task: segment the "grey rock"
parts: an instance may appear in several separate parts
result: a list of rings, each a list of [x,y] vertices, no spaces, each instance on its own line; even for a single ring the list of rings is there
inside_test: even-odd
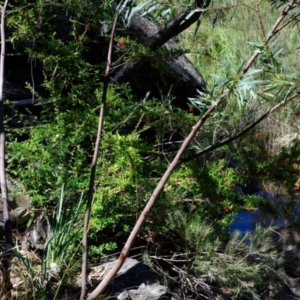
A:
[[[29,196],[28,195],[24,195],[20,193],[19,193],[15,195],[14,196],[14,202],[15,202],[17,207],[27,208],[31,207],[31,200]]]
[[[127,299],[134,300],[150,300],[167,299],[171,299],[167,296],[168,292],[168,288],[166,286],[158,285],[153,285],[147,286],[149,285],[141,284],[138,289],[134,290],[134,289],[130,290],[126,290],[121,293],[117,298],[119,300],[129,300]]]
[[[255,195],[270,201],[274,200],[273,199],[273,195],[267,191],[263,189],[263,190],[258,191]]]
[[[31,216],[29,210],[25,208],[21,207],[18,207],[14,209],[10,211],[9,210],[10,218],[10,219],[12,226],[17,226],[25,224],[30,218]],[[0,240],[3,236],[5,231],[4,229],[3,214],[1,210],[0,215]]]
[[[8,179],[7,178],[8,198],[8,206],[10,210],[13,210],[20,207],[27,208],[31,207],[31,200],[29,196],[23,194],[23,189],[20,183],[13,182],[12,180]],[[2,203],[0,200],[0,214],[2,211]]]
[[[51,226],[49,220],[49,219],[46,213],[42,213],[37,219],[35,224],[31,231],[28,232],[26,237],[27,241],[26,245],[30,245],[32,248],[39,249],[43,249],[46,242],[52,237],[52,233]]]
[[[298,296],[299,298],[300,296],[300,278],[294,278],[287,276],[284,281],[286,285],[290,288],[294,295]]]
[[[266,289],[263,292],[261,299],[266,300],[281,300],[279,299],[286,300],[299,300],[299,298],[294,295],[292,291],[289,287],[278,275],[275,270],[269,267],[265,267],[264,269],[263,267],[264,277],[264,284]]]
[[[30,218],[30,212],[27,208],[21,207],[17,207],[17,208],[11,211],[10,212],[10,216],[11,222],[17,225],[21,225],[26,223]]]
[[[9,193],[8,196],[8,208],[11,209],[15,209],[17,206],[17,204],[14,197]],[[1,200],[0,202],[0,211],[2,214],[3,210],[3,205]]]

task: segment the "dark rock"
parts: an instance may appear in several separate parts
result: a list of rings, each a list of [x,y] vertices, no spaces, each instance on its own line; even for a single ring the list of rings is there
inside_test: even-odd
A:
[[[284,262],[285,273],[294,278],[296,278],[300,277],[300,253],[299,248],[294,245],[287,245],[281,255],[283,256]]]
[[[249,195],[253,195],[259,193],[264,190],[262,185],[259,179],[257,178],[253,178],[243,189],[245,194]]]
[[[149,269],[146,265],[132,258],[127,258],[124,264],[118,273],[116,278],[111,282],[108,288],[109,298],[113,300],[145,300],[172,299],[172,295],[168,291],[167,287],[160,285],[159,277],[158,274]],[[92,286],[96,286],[113,266],[116,262],[110,262],[93,268],[88,277]]]
[[[245,194],[243,190],[243,186],[240,184],[235,184],[234,188],[234,192],[238,195],[240,195],[244,196]]]

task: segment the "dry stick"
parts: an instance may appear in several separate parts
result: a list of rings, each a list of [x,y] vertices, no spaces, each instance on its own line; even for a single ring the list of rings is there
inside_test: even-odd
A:
[[[216,103],[209,108],[202,117],[192,129],[190,133],[186,138],[183,143],[172,162],[169,166],[155,189],[148,202],[141,214],[130,235],[124,247],[123,248],[118,260],[110,271],[94,291],[88,295],[87,300],[91,300],[94,299],[104,291],[107,286],[114,277],[123,264],[135,240],[135,239],[147,218],[148,218],[155,203],[158,197],[162,192],[167,181],[176,167],[178,162],[191,141],[202,126],[206,120],[215,109],[218,106],[227,98],[224,97],[219,99]]]
[[[259,0],[256,4],[255,11],[258,18],[259,24],[259,26],[261,30],[262,34],[264,38],[265,40],[266,38],[265,31],[261,16],[260,12],[260,8],[259,7],[262,1],[263,0]]]
[[[94,193],[94,188],[96,168],[99,150],[101,139],[103,125],[103,121],[106,98],[109,81],[109,76],[111,65],[111,60],[113,43],[113,39],[115,32],[118,16],[116,15],[113,26],[111,34],[108,53],[107,60],[107,65],[104,77],[104,83],[103,88],[102,99],[100,109],[98,126],[97,137],[95,145],[93,158],[91,166],[90,176],[90,180],[88,194],[88,198],[86,210],[84,223],[83,240],[83,247],[81,283],[81,293],[80,300],[86,299],[87,287],[87,272],[88,246],[87,239],[89,223]]]
[[[279,28],[275,31],[275,34],[282,30],[283,28],[287,26],[296,19],[297,19],[300,14],[300,9],[298,12],[293,15],[290,19]]]
[[[144,223],[149,216],[154,205],[158,197],[163,190],[165,184],[178,164],[181,157],[191,141],[207,119],[214,110],[218,106],[224,101],[226,100],[226,95],[219,99],[215,104],[211,106],[193,128],[188,136],[184,141],[181,147],[173,160],[162,177],[141,214],[138,220],[130,234],[126,243],[117,261],[113,267],[104,278],[94,291],[88,294],[87,300],[91,300],[96,299],[99,295],[103,293],[108,285],[115,276],[122,266],[125,261],[136,238]],[[273,34],[285,16],[292,7],[296,0],[292,0],[287,6],[272,28],[270,36],[266,40],[264,44],[266,45],[274,34]],[[259,53],[255,53],[249,60],[246,64],[241,73],[240,77],[242,77],[249,69],[259,55]]]
[[[4,94],[3,90],[4,86],[4,73],[5,53],[6,49],[5,48],[5,19],[6,11],[8,3],[8,0],[6,0],[3,7],[1,5],[1,47],[0,70],[0,171],[1,191],[3,210],[3,219],[5,227],[5,239],[7,244],[11,247],[13,246],[13,242],[9,212],[8,203],[8,195],[6,178],[5,155],[5,139],[4,116],[4,102],[3,104],[4,98]]]
[[[266,118],[275,111],[287,103],[300,96],[300,92],[296,92],[296,93],[286,100],[283,100],[274,106],[270,109],[254,122],[246,128],[239,133],[235,135],[220,142],[214,144],[210,146],[204,150],[198,153],[186,158],[179,161],[178,164],[184,163],[194,159],[212,151],[221,147],[239,138],[239,137],[243,136],[248,132],[255,127]]]
[[[8,0],[5,0],[4,6],[0,5],[1,11],[1,46],[0,69],[0,171],[1,193],[3,213],[3,219],[5,230],[5,250],[10,250],[13,246],[13,241],[10,218],[8,204],[8,195],[6,177],[5,154],[5,142],[6,140],[4,122],[4,91],[3,93],[4,85],[4,69],[6,44],[5,31],[5,22],[6,12],[8,4]],[[10,280],[11,258],[11,252],[5,252],[1,254],[1,263],[0,267],[1,277],[1,299],[8,299],[12,289],[12,285]]]

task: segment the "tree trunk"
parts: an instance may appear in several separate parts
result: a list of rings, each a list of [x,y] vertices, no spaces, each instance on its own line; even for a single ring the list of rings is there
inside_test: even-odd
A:
[[[140,96],[144,96],[149,91],[153,97],[160,97],[163,95],[171,94],[175,96],[175,105],[182,107],[186,107],[188,97],[195,97],[199,91],[206,92],[206,85],[200,73],[184,54],[179,57],[175,57],[167,60],[162,64],[160,59],[160,64],[156,66],[147,59],[140,59],[131,63],[128,63],[116,70],[112,76],[112,81],[119,83],[129,83],[133,89],[134,93]],[[152,18],[148,16],[142,16],[138,13],[134,15],[129,26],[127,34],[135,41],[148,47],[153,51],[160,47],[164,47],[169,50],[179,50],[179,46],[172,38],[177,35],[199,19],[204,11],[195,11],[192,17],[183,22],[190,12],[184,12],[171,22],[164,28],[153,22]]]

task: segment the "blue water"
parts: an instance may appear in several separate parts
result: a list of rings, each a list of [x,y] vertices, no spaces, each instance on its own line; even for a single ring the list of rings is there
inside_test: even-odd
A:
[[[285,220],[282,216],[275,218],[272,214],[261,211],[260,210],[248,212],[249,211],[243,211],[238,213],[235,220],[231,225],[228,232],[232,233],[237,230],[243,233],[250,232],[254,231],[257,225],[259,225],[264,228],[272,227],[279,228],[284,227],[288,225],[296,219],[300,217],[300,202],[295,207],[294,213],[289,220]]]
[[[230,227],[229,231],[231,233],[237,230],[241,232],[242,233],[250,232],[254,231],[257,225],[259,225],[263,227],[263,228],[267,228],[270,226],[278,227],[282,227],[286,225],[286,221],[282,218],[273,219],[275,218],[270,214],[265,213],[258,210],[257,211],[251,212],[246,211],[240,212],[237,215],[235,220]]]
[[[252,211],[242,211],[238,212],[235,219],[229,228],[229,233],[231,234],[235,231],[239,231],[243,234],[249,232],[253,232],[258,225],[264,228],[272,227],[275,228],[281,228],[291,224],[296,220],[300,220],[300,200],[295,206],[293,213],[287,221],[283,218],[283,212],[281,216],[275,218],[272,214],[260,210]],[[266,200],[276,206],[279,206],[278,209],[284,205],[282,204],[274,202],[274,195],[260,187],[261,185],[258,180],[254,180],[254,185],[260,190],[254,194],[254,195]],[[235,184],[234,189],[235,193],[241,196],[249,195],[247,193],[248,190],[240,184]]]

